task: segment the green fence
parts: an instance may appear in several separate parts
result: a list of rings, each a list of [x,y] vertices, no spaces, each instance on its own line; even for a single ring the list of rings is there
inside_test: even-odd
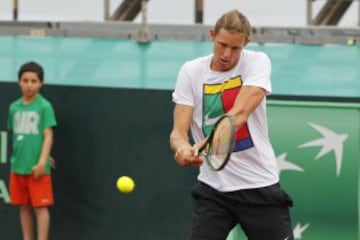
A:
[[[209,54],[212,49],[212,43],[208,41],[155,41],[146,45],[139,44],[131,40],[109,39],[14,36],[0,36],[0,81],[14,81],[20,64],[31,59],[37,60],[45,66],[47,75],[46,79],[49,84],[63,85],[135,88],[146,89],[173,89],[178,71],[181,65],[185,61],[201,55]],[[265,51],[270,57],[273,65],[272,80],[274,94],[284,95],[360,97],[360,45],[349,46],[345,45],[315,45],[281,44],[253,45],[249,44],[248,49]]]

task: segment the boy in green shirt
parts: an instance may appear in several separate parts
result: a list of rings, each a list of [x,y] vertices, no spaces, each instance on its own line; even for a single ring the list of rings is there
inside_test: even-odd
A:
[[[20,205],[20,218],[23,240],[34,240],[33,225],[33,209],[36,217],[38,240],[47,240],[49,235],[50,217],[48,209],[54,202],[50,170],[50,155],[53,139],[53,129],[56,125],[56,121],[53,108],[50,102],[40,95],[39,91],[42,87],[44,74],[43,69],[37,62],[28,62],[21,66],[18,73],[18,82],[22,93],[22,97],[11,104],[9,108],[8,123],[8,127],[13,133],[11,162],[10,171],[10,199],[12,204]]]

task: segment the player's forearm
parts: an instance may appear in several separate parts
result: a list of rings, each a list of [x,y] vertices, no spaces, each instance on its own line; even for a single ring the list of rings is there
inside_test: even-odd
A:
[[[256,87],[245,86],[239,93],[235,100],[234,104],[230,111],[227,114],[232,116],[235,124],[235,128],[238,129],[246,122],[249,116],[261,102],[265,96],[265,90],[264,90],[260,88]]]
[[[187,134],[182,134],[176,131],[173,131],[170,136],[170,145],[173,151],[176,152],[181,148],[182,148],[185,146],[190,146],[191,148],[191,145],[189,141],[189,138]]]
[[[230,111],[226,114],[231,116],[234,122],[235,128],[236,130],[242,127],[245,122],[247,121],[248,115],[243,112],[239,111]]]
[[[250,113],[250,111],[247,107],[245,102],[240,99],[239,94],[235,101],[233,107],[226,114],[231,116],[233,120],[235,125],[235,129],[239,129],[247,120]]]

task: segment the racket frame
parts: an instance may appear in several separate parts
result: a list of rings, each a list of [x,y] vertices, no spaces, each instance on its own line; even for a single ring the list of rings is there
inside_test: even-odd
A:
[[[235,124],[232,116],[225,114],[218,119],[205,143],[198,151],[198,153],[202,155],[205,159],[207,163],[211,170],[215,171],[219,171],[223,169],[228,162],[231,155],[234,147],[235,137]],[[220,122],[226,118],[228,118],[230,122],[231,126],[231,135],[230,141],[231,143],[227,152],[225,159],[222,164],[218,167],[214,167],[210,160],[209,150],[211,149],[212,145],[212,141],[218,126],[219,126]]]

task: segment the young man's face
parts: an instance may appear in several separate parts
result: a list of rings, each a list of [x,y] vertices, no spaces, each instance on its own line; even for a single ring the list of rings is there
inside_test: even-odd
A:
[[[213,51],[214,53],[211,64],[211,69],[217,71],[227,71],[233,68],[237,63],[239,59],[241,53],[249,41],[247,36],[243,34],[237,33],[232,33],[224,29],[220,29],[220,30],[216,36],[214,30],[211,30],[210,33],[211,38],[214,43]]]
[[[38,76],[35,72],[24,72],[19,80],[19,85],[24,98],[28,100],[30,100],[36,97],[37,94],[42,86],[42,82],[40,80]]]

